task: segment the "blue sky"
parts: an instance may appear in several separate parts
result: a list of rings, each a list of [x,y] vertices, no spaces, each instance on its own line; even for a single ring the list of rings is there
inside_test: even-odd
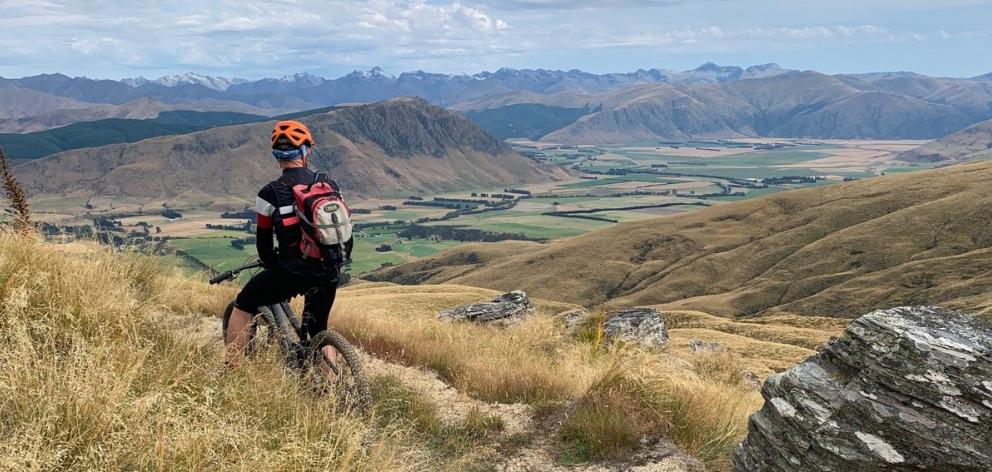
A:
[[[276,77],[304,71],[330,77],[378,66],[392,73],[421,69],[434,72],[471,73],[503,67],[577,69],[600,73],[652,68],[689,69],[707,61],[741,66],[773,62],[789,68],[813,69],[828,73],[906,70],[941,76],[971,76],[992,72],[992,1],[962,0],[832,0],[828,2],[769,0],[488,0],[466,1],[388,0],[353,1],[210,0],[155,2],[28,0],[0,0],[0,76],[15,77],[54,71],[97,78],[150,77],[192,71],[210,75],[247,78]]]

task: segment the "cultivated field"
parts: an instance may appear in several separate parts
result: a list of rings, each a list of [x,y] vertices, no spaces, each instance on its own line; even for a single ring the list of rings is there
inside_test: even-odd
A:
[[[671,143],[610,148],[553,146],[516,141],[517,149],[533,158],[559,164],[574,176],[569,181],[522,187],[530,195],[510,194],[517,199],[511,207],[450,215],[452,208],[408,204],[407,199],[378,199],[351,202],[354,207],[371,212],[355,215],[355,222],[383,224],[359,230],[352,272],[359,274],[388,265],[411,261],[466,242],[447,235],[405,238],[398,235],[412,224],[448,226],[485,231],[497,239],[552,240],[579,235],[621,222],[639,221],[799,188],[923,169],[894,161],[894,154],[921,144],[917,141],[738,140]],[[214,202],[189,194],[173,201],[143,201],[129,199],[40,196],[32,200],[42,220],[59,225],[89,225],[98,216],[119,222],[118,235],[141,234],[168,241],[154,245],[154,252],[169,254],[177,251],[215,270],[225,270],[255,255],[250,243],[239,249],[231,241],[252,236],[250,228],[239,230],[208,229],[206,225],[243,225],[245,220],[220,218],[220,211],[242,210],[248,202]],[[493,194],[506,195],[505,188],[495,187],[412,197],[429,201],[435,198],[484,202],[506,202]],[[165,206],[182,212],[182,218],[167,218],[160,214]]]

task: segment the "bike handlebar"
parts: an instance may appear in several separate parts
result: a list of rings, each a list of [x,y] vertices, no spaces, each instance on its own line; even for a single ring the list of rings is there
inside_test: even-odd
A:
[[[246,264],[222,273],[210,279],[208,284],[217,284],[235,278],[241,271],[262,267],[261,261],[254,261],[254,262]]]

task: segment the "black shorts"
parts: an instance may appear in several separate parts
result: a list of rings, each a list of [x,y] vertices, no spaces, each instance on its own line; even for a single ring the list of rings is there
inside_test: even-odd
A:
[[[327,274],[318,276],[293,273],[279,267],[265,269],[254,276],[242,289],[235,301],[235,307],[252,314],[257,314],[260,307],[279,303],[305,293],[304,318],[308,332],[312,336],[327,328],[327,319],[335,298],[337,281],[336,274]]]

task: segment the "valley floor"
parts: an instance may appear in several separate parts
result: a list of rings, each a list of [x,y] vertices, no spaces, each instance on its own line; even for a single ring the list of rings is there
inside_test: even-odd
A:
[[[922,144],[918,141],[753,139],[666,143],[608,147],[562,146],[528,142],[516,142],[517,150],[535,159],[564,168],[572,174],[571,180],[510,188],[504,186],[389,199],[359,199],[350,203],[365,212],[354,216],[364,226],[359,229],[352,273],[359,274],[424,258],[475,239],[459,240],[446,233],[428,234],[448,226],[488,232],[493,239],[554,240],[579,235],[621,222],[640,221],[788,190],[842,181],[924,169],[925,165],[911,165],[894,160],[898,153]],[[236,198],[190,194],[170,199],[133,199],[104,196],[39,195],[31,200],[41,220],[64,227],[94,225],[93,218],[104,218],[112,234],[122,238],[153,242],[147,250],[165,254],[194,270],[227,270],[253,256],[252,244],[232,245],[233,240],[246,240],[254,234],[243,218],[221,218],[221,211],[241,211],[249,203]],[[435,199],[461,200],[463,205],[485,210],[478,202],[504,203],[503,196],[515,198],[514,204],[481,212],[471,211],[442,220],[453,208],[423,205]],[[400,235],[414,224],[432,227],[415,236]],[[181,219],[161,215],[165,206],[180,211]],[[521,190],[530,194],[513,193],[506,190]]]

